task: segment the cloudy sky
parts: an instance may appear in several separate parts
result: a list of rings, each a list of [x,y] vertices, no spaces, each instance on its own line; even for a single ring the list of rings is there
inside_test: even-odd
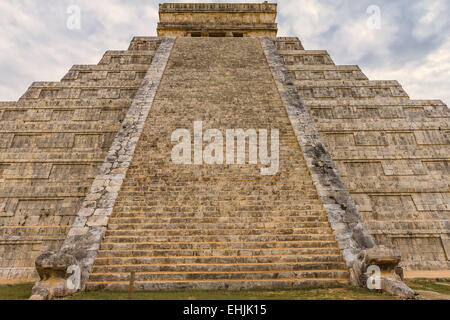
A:
[[[301,39],[306,49],[324,49],[329,51],[336,64],[358,64],[372,80],[399,80],[412,99],[440,99],[449,104],[450,98],[450,0],[278,0],[279,10],[278,22],[281,36],[296,36]],[[134,35],[156,35],[156,24],[158,20],[158,3],[163,1],[145,0],[0,0],[0,101],[17,100],[33,81],[58,81],[73,64],[96,64],[107,49],[125,50]],[[76,12],[70,9],[75,4],[81,11],[80,29],[72,18]],[[214,2],[259,2],[263,1],[227,0]],[[175,1],[170,2],[209,2],[205,1]]]

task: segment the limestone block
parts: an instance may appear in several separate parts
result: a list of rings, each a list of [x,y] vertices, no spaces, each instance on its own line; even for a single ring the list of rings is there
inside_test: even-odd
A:
[[[75,80],[79,77],[79,73],[78,71],[74,71],[70,70],[70,71],[66,73],[62,79],[62,81],[68,81]]]
[[[122,110],[116,109],[105,109],[107,110],[102,110],[101,113],[100,118],[103,120],[108,120],[121,121],[124,117],[124,113]]]
[[[419,145],[437,145],[450,144],[450,131],[433,131],[429,130],[431,131],[415,131],[414,134]]]
[[[6,169],[4,171],[2,176],[6,179],[48,179],[52,168],[52,164],[38,163],[16,163],[11,165]]]
[[[358,87],[356,88],[352,88],[353,97],[362,98],[374,97],[375,94],[374,93],[372,89],[373,88],[362,87]]]
[[[403,107],[399,106],[392,106],[388,107],[383,107],[379,108],[379,110],[380,118],[387,119],[405,118],[406,116]]]
[[[120,98],[125,99],[133,99],[136,93],[136,90],[132,89],[121,89],[120,92]]]
[[[429,174],[446,179],[445,177],[450,176],[450,162],[448,161],[432,161],[434,162],[428,161],[423,161],[423,164]]]
[[[98,90],[96,89],[83,89],[82,91],[81,89],[80,99],[94,99],[98,98]]]
[[[17,199],[10,198],[8,199],[0,199],[0,217],[10,217],[14,216],[19,200]]]
[[[389,133],[387,134],[388,140],[389,145],[400,146],[410,146],[417,145],[414,133],[407,133],[401,132],[403,133]]]
[[[115,99],[119,98],[121,94],[121,90],[119,89],[100,89],[98,93],[98,98],[111,99]]]
[[[411,196],[402,196],[393,194],[391,195],[371,195],[370,197],[374,214],[377,220],[384,220],[388,221],[397,220],[408,218],[415,218],[419,217],[419,215],[412,199]]]
[[[386,134],[383,132],[356,132],[354,135],[356,145],[365,146],[385,146],[389,143],[387,141]]]
[[[371,201],[370,197],[366,194],[352,194],[352,197],[356,203],[358,207],[359,211],[371,211],[373,210]]]
[[[355,177],[363,177],[374,176],[378,177],[383,174],[383,171],[381,167],[381,163],[379,162],[345,162],[345,169],[346,175],[350,177],[350,178]]]
[[[357,110],[358,118],[361,119],[368,119],[368,120],[372,121],[375,119],[379,119],[380,117],[380,113],[379,115],[380,110],[379,108],[373,107],[358,107],[356,108]],[[367,129],[370,129],[366,126],[369,124],[364,121],[363,122]]]
[[[60,91],[60,89],[41,89],[39,97],[39,99],[57,99]]]
[[[8,134],[0,133],[0,149],[4,149],[9,148],[13,140],[14,136],[14,134]]]
[[[391,87],[390,89],[392,93],[392,96],[397,97],[404,97],[408,98],[409,97],[402,87],[401,86],[397,86],[395,87]]]
[[[441,194],[446,210],[450,210],[450,192],[442,192]]]
[[[76,149],[93,149],[93,148],[97,149],[102,147],[103,141],[103,135],[93,134],[82,134],[84,135],[77,134],[75,137],[73,148]]]
[[[336,91],[335,93],[334,88],[313,88],[313,96],[317,98],[331,98],[336,96]]]
[[[418,235],[410,237],[403,237],[393,238],[393,243],[400,251],[402,255],[402,264],[411,265],[413,269],[418,267],[424,269],[431,267],[434,269],[446,269],[446,267],[448,259],[440,237],[426,237]]]
[[[90,109],[79,109],[75,110],[74,116],[73,119],[75,121],[96,121],[100,120],[100,117],[101,109],[96,108],[92,108]]]
[[[26,94],[22,95],[21,99],[35,99],[39,98],[41,93],[41,89],[39,88],[35,88],[31,87],[24,93]]]
[[[60,99],[78,99],[80,95],[80,89],[72,88],[62,88],[58,91],[57,96],[57,98]]]
[[[23,120],[25,116],[26,112],[25,110],[4,110],[3,112],[2,121],[12,121]]]
[[[75,165],[67,164],[54,164],[51,174],[49,178],[55,181],[69,181],[73,180],[78,181],[81,179],[90,179],[94,177],[95,173],[95,166],[88,164],[82,165],[84,164],[73,164]]]
[[[94,71],[90,72],[79,72],[79,74],[78,79],[81,80],[87,81],[98,80],[105,80],[107,77],[108,71]]]
[[[74,115],[74,111],[72,110],[53,110],[51,121],[61,121],[66,122],[71,121]]]
[[[423,175],[427,173],[422,163],[422,161],[418,160],[386,160],[381,162],[384,170],[384,174],[389,176],[394,175]]]
[[[30,109],[32,110],[28,110],[25,116],[24,120],[26,121],[35,122],[46,121],[50,121],[51,119],[53,110],[51,109]]]
[[[336,106],[338,107],[334,107],[333,114],[334,112],[334,118],[337,119],[354,119],[358,118],[358,114],[357,109],[351,106]]]
[[[331,108],[314,108],[310,110],[312,115],[315,119],[333,119],[333,115],[332,110]]]
[[[47,134],[40,136],[37,142],[37,146],[44,149],[51,148],[71,148],[73,147],[75,135],[72,133],[53,133],[51,134]]]
[[[449,210],[444,202],[444,199],[441,193],[418,193],[413,195],[412,197],[417,210],[422,211],[430,211],[445,210]]]
[[[340,80],[342,76],[342,74],[341,72],[333,71],[324,71],[324,78],[328,80]]]
[[[424,106],[424,108],[425,116],[431,118],[439,118],[450,117],[450,112],[448,107],[444,105],[439,105],[441,106]]]
[[[331,148],[335,147],[344,146],[354,146],[355,144],[354,134],[327,134],[323,137],[326,142],[327,146],[331,147]]]
[[[444,236],[441,236],[442,245],[446,254],[447,260],[448,261],[450,261],[450,234],[448,234]]]
[[[33,216],[44,217],[54,216],[55,214],[59,214],[59,209],[61,204],[61,200],[53,200],[49,199],[43,200],[20,199],[15,212],[17,216],[22,216],[29,217]]]

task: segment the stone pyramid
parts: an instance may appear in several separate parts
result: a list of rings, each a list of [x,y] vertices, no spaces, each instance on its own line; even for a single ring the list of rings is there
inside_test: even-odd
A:
[[[450,244],[450,166],[450,111],[442,101],[411,101],[397,81],[369,81],[358,66],[336,66],[326,51],[305,50],[298,38],[277,37],[276,4],[183,4],[161,4],[158,37],[134,37],[127,51],[108,51],[97,65],[74,65],[60,82],[35,82],[17,102],[0,102],[0,278],[15,279],[45,279],[66,270],[55,266],[54,256],[65,256],[63,266],[74,264],[81,268],[82,289],[123,289],[128,286],[130,273],[136,272],[136,287],[147,290],[195,289],[289,288],[311,286],[334,286],[355,282],[352,267],[362,251],[381,244],[399,251],[403,270],[449,270]],[[174,145],[172,133],[183,128],[195,137],[194,126],[201,121],[203,133],[209,130],[224,132],[230,129],[279,131],[279,169],[274,175],[261,175],[262,163],[239,163],[209,164],[194,155],[191,163],[175,164],[171,156]],[[247,160],[255,156],[249,140],[244,152]],[[209,143],[200,140],[200,148],[204,149]]]

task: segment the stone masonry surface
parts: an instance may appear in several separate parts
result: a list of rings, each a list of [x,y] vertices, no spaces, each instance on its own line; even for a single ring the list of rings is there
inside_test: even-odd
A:
[[[402,256],[401,266],[409,270],[450,270],[450,165],[450,110],[443,102],[435,100],[410,100],[397,81],[369,81],[358,66],[336,66],[326,51],[305,50],[298,38],[277,38],[277,47],[305,106],[309,111],[317,129],[339,172],[377,244],[399,249]]]
[[[302,149],[309,169],[321,200],[328,214],[328,218],[334,231],[341,250],[348,267],[352,267],[361,250],[372,248],[376,244],[366,228],[355,204],[337,171],[329,154],[322,142],[308,111],[303,104],[294,85],[290,75],[277,51],[274,38],[261,38],[261,42],[274,78],[299,143]]]
[[[95,178],[91,188],[84,201],[60,251],[65,254],[69,254],[76,258],[78,264],[81,268],[81,281],[82,287],[87,280],[108,224],[109,217],[113,210],[117,196],[132,160],[136,146],[139,140],[152,104],[174,42],[174,38],[164,37],[143,80],[139,89],[136,94],[129,110],[113,142],[99,173]]]
[[[277,26],[276,22],[277,10],[277,4],[265,3],[260,4],[236,3],[232,4],[222,3],[167,3],[159,5],[159,15],[160,19],[157,30],[159,36],[196,36],[223,33],[223,36],[227,36],[232,37],[238,34],[242,37],[269,36],[275,37],[277,33]]]
[[[49,250],[56,251],[60,248],[99,169],[104,160],[123,119],[151,63],[160,40],[156,38],[135,38],[127,51],[108,51],[97,65],[74,65],[60,82],[38,82],[33,84],[18,102],[0,102],[0,278],[36,278],[35,259],[41,253]]]
[[[136,288],[150,290],[181,289],[214,289],[287,288],[309,286],[332,286],[349,282],[349,275],[326,214],[316,190],[264,55],[260,42],[257,38],[177,38],[146,124],[111,217],[86,289],[108,289],[127,288],[130,272],[136,271]],[[214,128],[222,131],[232,128],[280,129],[280,172],[273,176],[261,176],[259,165],[179,165],[171,162],[171,133],[177,129],[192,129],[194,121],[203,121],[204,130]]]
[[[411,100],[397,81],[370,81],[358,66],[336,66],[326,51],[305,49],[298,38],[286,37],[257,39],[249,37],[276,35],[276,6],[272,4],[167,4],[160,7],[162,33],[190,37],[173,40],[152,37],[135,37],[126,51],[108,51],[97,65],[74,65],[60,82],[35,82],[17,102],[0,102],[0,278],[25,279],[36,278],[35,260],[40,253],[49,251],[74,253],[84,266],[84,281],[99,249],[88,288],[122,288],[131,271],[137,271],[138,287],[150,289],[183,288],[209,288],[288,287],[348,283],[347,268],[359,250],[375,243],[400,250],[402,267],[408,270],[450,270],[450,110],[438,100]],[[203,121],[204,129],[280,129],[280,172],[274,176],[260,176],[260,165],[182,166],[170,163],[170,135],[174,129],[192,129],[193,121]],[[216,36],[223,32],[227,38],[194,38],[200,36]],[[213,23],[203,24],[210,17]]]

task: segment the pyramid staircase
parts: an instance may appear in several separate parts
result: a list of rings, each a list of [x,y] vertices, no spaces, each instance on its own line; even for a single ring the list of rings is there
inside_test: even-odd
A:
[[[349,274],[286,113],[258,39],[220,38],[177,38],[146,124],[112,214],[86,289],[123,289],[128,287],[131,272],[136,272],[136,287],[146,290],[191,289],[292,288],[309,286],[328,287],[349,283]],[[224,131],[230,128],[280,129],[280,172],[273,176],[261,176],[258,166],[242,165],[176,165],[171,162],[171,132],[181,128],[192,129],[194,121],[202,121],[204,130],[214,128]]]

